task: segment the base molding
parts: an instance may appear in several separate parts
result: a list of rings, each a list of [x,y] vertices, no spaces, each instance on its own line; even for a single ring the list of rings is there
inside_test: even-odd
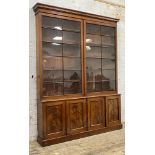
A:
[[[37,140],[40,145],[44,147],[45,146],[51,145],[54,144],[61,143],[63,142],[72,140],[82,138],[89,136],[90,136],[103,133],[115,130],[118,130],[122,128],[122,124],[116,124],[118,125],[106,127],[101,129],[95,130],[86,131],[81,133],[71,135],[67,135],[62,137],[60,137],[53,139],[42,139],[42,138],[38,136]]]

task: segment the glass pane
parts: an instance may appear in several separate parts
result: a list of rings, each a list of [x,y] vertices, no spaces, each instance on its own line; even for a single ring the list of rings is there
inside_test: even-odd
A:
[[[86,56],[88,57],[101,58],[101,47],[96,47],[86,46],[86,52],[87,50]]]
[[[43,42],[43,48],[42,46],[43,50],[43,56],[62,56],[62,45],[57,43],[51,43]]]
[[[63,44],[63,56],[67,56],[80,57],[80,46],[78,45],[71,45]]]
[[[42,37],[43,41],[48,42],[58,43],[62,43],[62,31],[57,30],[53,30],[49,28],[43,28],[42,31],[42,35],[43,39]]]
[[[87,34],[86,44],[89,45],[101,45],[101,36],[99,35],[93,35]]]
[[[106,26],[101,26],[101,35],[114,36],[115,36],[115,28]]]
[[[115,58],[115,48],[113,47],[102,47],[102,58],[116,59]]]
[[[100,36],[100,26],[99,25],[91,24],[87,24],[87,33],[92,34],[99,34]]]
[[[42,19],[42,52],[43,58],[42,56],[43,66],[43,95],[45,96],[62,95],[69,93],[80,93],[82,92],[81,81],[81,59],[80,55],[81,51],[81,35],[80,31],[81,27],[81,22],[55,18],[51,17],[47,17],[45,15]]]
[[[47,58],[43,58],[43,69],[48,70],[62,70],[62,58],[60,57],[47,57],[49,58],[45,57]]]
[[[43,73],[43,80],[45,81],[49,81],[54,82],[63,81],[63,73],[60,69],[60,71],[54,70],[44,70]]]
[[[110,81],[110,89],[112,90],[116,90],[116,81],[112,80],[114,81]]]
[[[55,29],[61,30],[62,28],[62,20],[57,18],[43,16],[42,22],[43,24],[42,23],[43,27],[47,28],[45,27],[49,27]]]
[[[63,20],[62,23],[63,21],[63,30],[69,30],[76,31],[80,31],[80,22],[67,20]]]
[[[82,91],[81,87],[82,88],[81,86],[81,82],[64,82],[64,94],[70,94],[81,93],[81,89]]]
[[[64,74],[64,81],[71,81],[69,80],[76,81],[80,81],[81,79],[81,71],[77,71],[73,70],[73,71],[68,70],[67,72],[65,69]]]
[[[104,78],[104,80],[115,80],[115,70],[102,70],[102,74]]]
[[[64,57],[63,59],[64,65],[64,70],[81,70],[81,62],[80,58],[68,58]]]
[[[81,38],[80,37],[80,33],[72,32],[63,31],[63,43],[74,44],[80,44]]]
[[[44,82],[43,85],[43,95],[46,96],[61,95],[63,95],[63,82],[54,82],[56,83],[52,82]]]
[[[90,92],[107,91],[115,90],[115,42],[115,28],[110,27],[106,26],[102,26],[94,24],[87,24],[86,31],[87,31],[86,44],[86,50],[87,78],[87,91]]]
[[[102,59],[102,69],[115,69],[115,60],[107,59]]]
[[[110,81],[106,80],[108,81],[103,81],[102,84],[102,90],[105,91],[114,91],[116,89],[115,86],[115,81]]]
[[[91,82],[96,81],[101,81],[102,80],[101,69],[98,69],[94,70],[87,70],[87,81]]]
[[[87,58],[87,70],[93,71],[96,70],[101,69],[101,59],[95,59]]]
[[[92,82],[87,82],[87,91],[89,92],[93,92],[96,91],[94,92],[102,91],[102,81],[94,82],[96,81]]]
[[[114,37],[104,36],[102,36],[102,45],[114,45]]]

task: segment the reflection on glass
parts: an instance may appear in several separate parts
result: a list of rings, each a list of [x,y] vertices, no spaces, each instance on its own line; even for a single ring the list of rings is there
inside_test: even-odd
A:
[[[81,35],[80,31],[81,27],[81,22],[77,21],[73,21],[62,19],[50,17],[43,16],[42,21],[42,52],[43,58],[42,56],[43,66],[43,94],[44,96],[48,96],[70,94],[80,93],[82,92],[81,81],[81,59],[80,54],[81,50]]]
[[[56,56],[62,56],[62,45],[57,43],[51,43],[43,42],[42,46],[44,47],[42,47],[43,51],[43,56],[51,56],[49,55]]]
[[[87,24],[87,33],[90,34],[99,34],[100,36],[100,26],[99,25],[91,24]]]
[[[112,91],[116,89],[115,86],[115,81],[103,81],[102,84],[102,90],[105,91]]]
[[[43,73],[43,80],[46,81],[51,81],[55,82],[59,81],[63,81],[63,73],[61,69],[60,71],[54,70],[44,70]]]
[[[45,57],[47,58],[43,58],[43,69],[44,69],[47,70],[45,69],[54,70],[62,70],[62,58],[60,57],[47,57],[49,58]]]
[[[62,43],[62,31],[49,29],[48,28],[46,29],[42,29],[42,35],[43,39],[42,37],[43,41],[47,42]]]
[[[81,62],[80,58],[69,58],[65,57],[63,58],[64,66],[64,70],[81,70]]]
[[[80,39],[81,41],[80,34],[81,33],[72,32],[63,31],[63,43],[77,44],[80,44]]]
[[[73,70],[74,71],[69,70],[65,71],[67,70],[64,70],[64,81],[80,81],[81,79],[81,71],[77,71]]]
[[[52,82],[44,82],[43,85],[43,95],[46,96],[61,95],[63,95],[63,82],[54,82],[56,83]]]
[[[71,45],[63,44],[63,56],[67,56],[76,57],[80,57],[80,46],[78,45]]]
[[[42,21],[43,24],[41,25],[46,28],[47,27],[55,29],[60,30],[62,29],[62,25],[61,27],[62,23],[62,20],[58,18],[49,17],[43,16]]]
[[[95,59],[87,58],[87,62],[86,60],[87,66],[87,70],[91,70],[89,71],[93,70],[92,71],[97,69],[101,69],[101,59]]]
[[[95,92],[93,91],[97,92],[102,91],[102,81],[97,81],[99,82],[92,81],[94,82],[87,82],[87,91],[90,92]]]
[[[106,26],[101,26],[101,35],[114,36],[115,36],[115,28]]]
[[[102,58],[116,59],[115,58],[115,48],[113,47],[102,47]]]
[[[102,36],[102,45],[114,45],[114,37],[104,36]]]
[[[64,94],[72,94],[81,93],[82,89],[81,90],[82,86],[81,88],[81,82],[64,82]]]
[[[63,29],[68,30],[76,31],[80,31],[80,22],[67,20],[64,20],[62,21]]]
[[[101,81],[102,80],[101,69],[97,69],[99,70],[87,70],[87,81]]]
[[[87,49],[86,52],[87,50],[86,56],[88,57],[101,58],[101,47],[91,47],[90,45],[90,49],[85,48]]]
[[[104,77],[104,79],[113,80],[115,80],[115,70],[102,70],[102,74]]]
[[[102,61],[102,69],[115,69],[115,60],[105,59]]]
[[[106,26],[102,26],[93,24],[87,24],[87,29],[86,27],[87,32],[86,43],[86,51],[87,77],[87,92],[92,92],[107,91],[111,91],[116,89],[115,82],[115,46],[114,48],[115,40],[115,28],[110,27]]]
[[[101,45],[101,36],[99,35],[93,35],[87,34],[87,38],[86,41],[87,45]]]

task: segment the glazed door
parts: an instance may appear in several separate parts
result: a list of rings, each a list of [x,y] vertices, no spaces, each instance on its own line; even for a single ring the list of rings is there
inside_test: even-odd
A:
[[[83,33],[82,24],[82,20],[78,19],[68,18],[63,17],[63,18],[54,17],[42,16],[42,48],[41,57],[42,65],[40,66],[42,75],[41,77],[43,82],[41,86],[42,88],[42,94],[44,97],[55,96],[62,96],[71,94],[75,96],[77,95],[81,95],[83,92],[83,84],[82,86],[83,78],[82,70],[83,66],[83,53],[82,55],[83,47],[83,41],[82,37]]]
[[[45,125],[46,137],[49,138],[54,138],[64,136],[66,134],[65,125],[65,103],[64,101],[61,101],[57,102],[51,102],[46,104],[45,109],[46,107],[45,117],[46,121]]]
[[[86,100],[84,99],[76,99],[78,100],[73,100],[67,101],[67,110],[66,108],[67,112],[67,134],[72,134],[79,133],[85,131],[86,131]]]
[[[87,21],[85,23],[86,34],[85,35],[85,49],[86,61],[85,59],[86,67],[86,82],[87,88],[86,86],[87,93],[91,93],[111,91],[112,92],[116,92],[117,88],[116,87],[116,37],[116,28],[114,27],[106,26],[102,24],[104,23],[99,23]]]
[[[107,126],[111,126],[116,124],[121,123],[121,117],[120,104],[121,106],[120,99],[120,95],[116,95],[114,96],[110,96],[106,97],[106,116],[107,118],[106,123],[107,121]]]
[[[100,97],[96,97],[98,98],[89,98],[88,101],[88,129],[91,130],[97,129],[105,127],[105,103],[104,98]]]

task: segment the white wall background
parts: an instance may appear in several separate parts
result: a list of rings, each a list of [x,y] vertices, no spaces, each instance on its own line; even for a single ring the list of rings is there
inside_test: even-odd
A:
[[[30,28],[29,37],[29,46],[30,44],[29,51],[29,90],[30,99],[29,97],[30,103],[30,127],[29,129],[30,141],[35,140],[36,140],[37,136],[37,106],[36,85],[36,42],[35,21],[35,16],[32,7],[38,2],[51,5],[62,7],[75,10],[91,13],[105,16],[109,17],[118,18],[121,20],[118,23],[118,90],[122,95],[121,102],[122,100],[122,122],[126,121],[125,120],[125,116],[124,112],[125,108],[125,69],[125,65],[124,67],[125,61],[125,29],[124,6],[124,0],[30,0],[29,3],[29,30]],[[31,78],[33,74],[34,78]]]

